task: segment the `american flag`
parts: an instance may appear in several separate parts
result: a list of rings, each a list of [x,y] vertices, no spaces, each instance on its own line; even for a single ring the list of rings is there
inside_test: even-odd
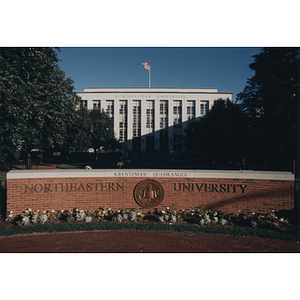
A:
[[[143,62],[142,64],[144,65],[144,69],[148,71],[150,71],[150,61],[148,62]]]

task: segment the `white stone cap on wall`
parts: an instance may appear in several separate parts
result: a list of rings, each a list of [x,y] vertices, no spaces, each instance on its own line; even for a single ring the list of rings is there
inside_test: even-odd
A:
[[[7,179],[53,178],[101,178],[105,177],[128,178],[133,177],[150,178],[208,178],[231,179],[246,179],[275,180],[281,180],[294,181],[294,174],[290,172],[280,171],[261,171],[219,170],[190,170],[168,169],[161,170],[151,169],[94,169],[90,170],[82,169],[56,169],[52,170],[12,170],[7,173]]]

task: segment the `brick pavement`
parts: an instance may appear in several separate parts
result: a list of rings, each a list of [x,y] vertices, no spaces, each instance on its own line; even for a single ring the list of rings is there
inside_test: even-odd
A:
[[[195,233],[165,232],[120,231],[98,231],[94,232],[57,233],[45,234],[35,234],[5,237],[0,237],[0,253],[300,253],[300,243],[289,241],[256,238],[250,237],[239,237],[226,235]]]

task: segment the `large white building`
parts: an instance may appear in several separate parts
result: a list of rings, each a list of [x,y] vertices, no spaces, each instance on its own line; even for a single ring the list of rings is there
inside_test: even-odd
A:
[[[204,116],[213,105],[215,100],[220,99],[228,99],[232,101],[232,93],[220,93],[217,88],[84,88],[84,91],[76,94],[82,98],[82,105],[90,109],[98,109],[107,113],[113,120],[115,135],[118,140],[122,143],[124,150],[143,152],[155,152],[180,151],[184,150],[182,143],[182,137],[187,124]]]

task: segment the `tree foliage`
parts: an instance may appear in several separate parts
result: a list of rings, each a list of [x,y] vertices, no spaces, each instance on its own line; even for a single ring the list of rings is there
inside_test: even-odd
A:
[[[76,110],[74,118],[70,124],[69,132],[67,140],[67,145],[74,147],[77,151],[82,152],[86,151],[90,148],[93,148],[95,152],[102,147],[109,148],[113,149],[117,147],[117,141],[115,140],[112,121],[105,112],[96,109],[92,110],[89,110],[85,107],[81,107]]]
[[[51,48],[0,48],[0,115],[1,127],[0,132],[1,136],[0,147],[3,151],[8,151],[12,152],[21,148],[26,149],[28,153],[34,148],[44,148],[58,146],[62,146],[68,133],[68,125],[74,117],[74,113],[78,98],[73,91],[73,81],[69,78],[65,78],[65,74],[58,66],[58,58],[55,49]]]
[[[109,117],[104,111],[100,111],[100,110],[95,109],[89,111],[90,133],[90,139],[91,143],[90,144],[93,149],[94,147],[94,151],[95,151],[101,147],[112,147],[115,145],[114,136],[113,125],[112,121]]]
[[[86,151],[90,147],[91,143],[90,136],[90,132],[89,111],[84,107],[82,107],[77,110],[76,111],[72,120],[69,125],[69,133],[67,139],[67,143],[68,147],[74,147],[77,151],[82,152]]]
[[[299,117],[297,109],[300,86],[300,52],[298,48],[265,48],[258,54],[253,56],[254,62],[248,67],[256,73],[247,82],[247,84],[242,93],[238,94],[237,99],[248,116],[251,130],[251,134],[253,149],[253,155],[262,161],[277,161],[281,159],[292,160],[295,156],[297,136],[296,132],[297,128],[297,120]]]
[[[200,151],[204,160],[209,161],[216,160],[223,163],[230,161],[240,161],[246,153],[247,145],[247,137],[248,127],[246,115],[241,110],[240,106],[228,99],[226,100],[219,99],[214,102],[214,105],[208,113],[198,121],[190,123],[187,127],[185,132],[186,134],[184,138],[186,146],[188,150]]]

